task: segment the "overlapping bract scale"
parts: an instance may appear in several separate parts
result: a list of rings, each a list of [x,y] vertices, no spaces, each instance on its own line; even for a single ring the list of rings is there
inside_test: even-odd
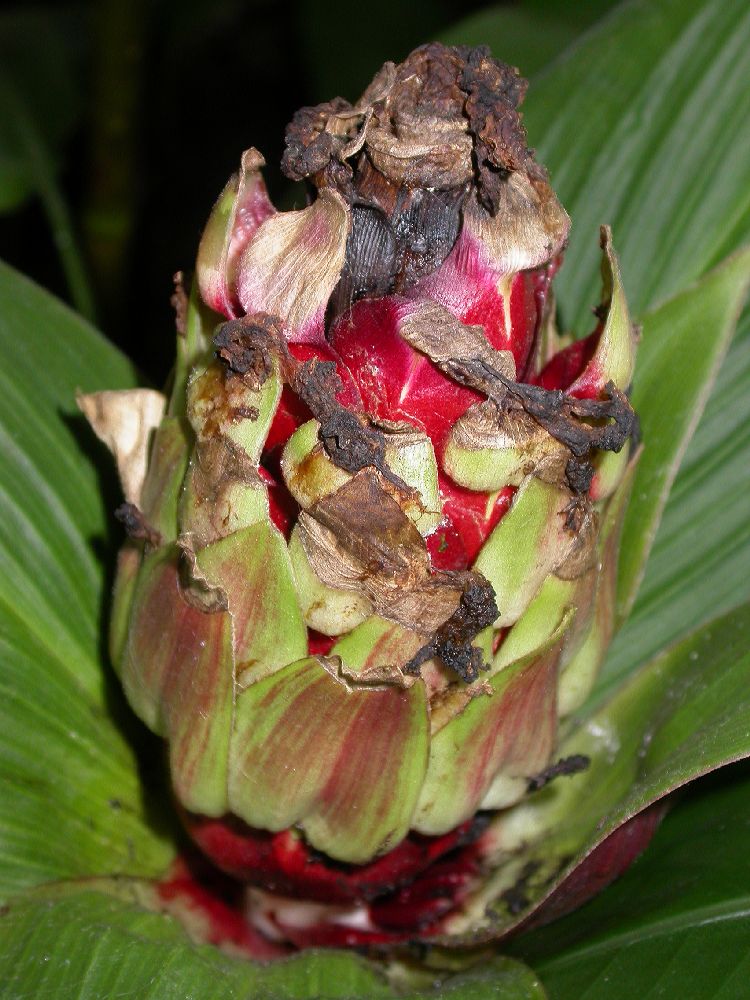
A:
[[[146,723],[169,740],[174,790],[185,808],[212,816],[231,811],[251,825],[274,830],[298,824],[316,848],[338,859],[358,864],[398,842],[410,828],[432,835],[446,833],[482,808],[506,808],[553,756],[558,715],[573,710],[587,694],[611,633],[612,509],[622,507],[624,457],[598,494],[600,504],[611,494],[600,533],[595,507],[586,512],[587,526],[566,527],[566,513],[574,498],[544,458],[565,448],[529,417],[541,457],[519,458],[513,435],[499,428],[517,451],[510,463],[485,440],[470,458],[486,479],[480,484],[466,475],[461,486],[482,486],[486,495],[510,485],[516,489],[510,507],[487,537],[472,567],[491,583],[498,604],[498,618],[476,642],[490,652],[487,674],[468,686],[435,658],[426,660],[418,679],[403,670],[428,639],[415,621],[413,629],[377,613],[364,587],[331,588],[318,576],[295,527],[286,539],[270,518],[267,484],[259,473],[281,391],[278,373],[253,389],[219,362],[206,357],[188,378],[186,416],[165,416],[152,439],[150,466],[139,493],[145,518],[162,540],[156,550],[133,541],[122,552],[111,646],[130,702]],[[384,426],[386,466],[413,491],[398,498],[408,518],[428,536],[445,520],[430,432],[414,419]],[[334,463],[321,441],[319,420],[304,421],[286,442],[276,473],[301,509],[307,511],[352,480],[353,473]],[[632,368],[633,342],[609,239],[605,262],[620,313],[607,315],[597,348],[572,388],[625,377]],[[308,656],[308,627],[333,637],[329,661]],[[388,822],[374,822],[364,805],[377,797],[400,806]],[[370,774],[375,742],[388,732],[376,769]],[[587,548],[572,575],[564,572],[580,548]],[[427,358],[435,377],[445,378]],[[467,401],[466,416],[478,405]],[[454,471],[446,451],[446,472]]]
[[[635,425],[627,397],[637,347],[610,232],[602,229],[603,293],[593,332],[580,342],[556,335],[550,288],[570,222],[523,143],[466,189],[475,166],[466,153],[489,126],[460,120],[422,149],[410,175],[399,156],[417,155],[399,104],[415,79],[393,66],[353,109],[333,103],[294,120],[286,163],[318,189],[315,199],[299,212],[277,213],[264,190],[259,153],[250,149],[214,208],[200,246],[193,289],[183,301],[172,397],[103,393],[83,398],[82,407],[116,456],[127,499],[121,514],[130,536],[120,555],[109,641],[114,663],[135,713],[167,742],[174,796],[188,813],[245,823],[249,835],[292,830],[331,864],[367,865],[415,837],[442,837],[484,811],[511,809],[554,761],[559,720],[585,701],[614,629],[613,605],[619,529],[635,462],[628,440]],[[471,55],[460,79],[472,94],[472,74],[496,73],[499,65]],[[451,68],[467,56],[438,46],[426,57]],[[423,191],[414,179],[439,162],[441,183]],[[443,226],[436,250],[421,227],[434,216]],[[468,114],[452,90],[439,114]],[[387,142],[387,116],[403,124]],[[371,251],[380,226],[383,261]],[[507,77],[513,114],[516,77]]]

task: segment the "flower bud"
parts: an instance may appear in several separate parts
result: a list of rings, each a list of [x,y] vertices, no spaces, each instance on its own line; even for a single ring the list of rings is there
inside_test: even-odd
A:
[[[171,402],[141,393],[99,393],[81,405],[117,458],[126,495],[123,517],[130,536],[120,560],[111,651],[133,710],[168,744],[173,791],[189,830],[214,863],[253,888],[249,920],[294,943],[382,943],[438,934],[482,875],[481,826],[519,801],[555,758],[560,720],[586,698],[612,633],[619,526],[634,465],[629,446],[636,420],[627,398],[637,348],[609,230],[602,229],[604,292],[593,333],[571,344],[554,333],[550,283],[565,247],[570,222],[529,149],[518,109],[526,85],[514,70],[478,50],[431,44],[384,68],[355,105],[339,100],[298,112],[287,131],[283,171],[308,183],[312,201],[300,212],[275,212],[260,178],[262,156],[250,149],[214,208],[199,248],[196,271]]]

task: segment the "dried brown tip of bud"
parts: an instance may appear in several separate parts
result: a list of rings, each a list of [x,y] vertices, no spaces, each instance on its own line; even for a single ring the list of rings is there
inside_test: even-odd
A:
[[[114,512],[115,516],[124,526],[128,536],[132,539],[145,541],[147,545],[154,549],[159,547],[162,543],[162,535],[150,525],[149,525],[143,512],[134,504],[126,501],[119,506]]]
[[[354,106],[341,98],[297,112],[287,130],[282,169],[292,179],[312,178],[317,186],[356,187],[354,174],[366,159],[391,184],[442,190],[461,187],[473,180],[483,206],[494,215],[500,204],[500,185],[508,172],[534,168],[518,108],[528,86],[515,69],[493,58],[488,48],[448,47],[436,42],[415,49],[400,65],[386,64]]]
[[[224,362],[230,371],[245,378],[247,382],[255,388],[262,386],[271,374],[274,356],[282,337],[276,318],[263,313],[225,323],[219,327],[214,336],[213,341],[218,358]]]
[[[282,169],[292,180],[306,179],[323,194],[335,190],[349,207],[351,216],[343,271],[328,308],[329,322],[363,296],[402,294],[442,266],[465,228],[468,238],[479,243],[485,264],[502,274],[538,266],[564,246],[570,223],[548,184],[545,171],[533,161],[519,109],[527,85],[514,68],[492,58],[488,48],[450,47],[433,42],[415,50],[400,65],[386,63],[355,105],[340,98],[298,111],[286,131]]]

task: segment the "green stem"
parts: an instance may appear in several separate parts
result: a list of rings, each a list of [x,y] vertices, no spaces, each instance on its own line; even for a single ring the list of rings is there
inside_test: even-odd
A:
[[[52,164],[52,157],[44,139],[21,96],[7,79],[0,75],[0,92],[2,96],[2,103],[9,111],[8,117],[16,132],[19,148],[25,159],[28,175],[41,201],[46,214],[64,273],[71,300],[77,311],[90,321],[95,320],[95,306],[92,291],[70,212],[56,179]]]
[[[132,240],[137,203],[138,144],[140,129],[139,109],[142,101],[142,76],[149,9],[144,0],[100,0],[93,10],[92,30],[95,41],[91,75],[90,138],[87,195],[82,221],[84,236],[105,319],[114,322],[121,313],[128,285],[129,252]]]

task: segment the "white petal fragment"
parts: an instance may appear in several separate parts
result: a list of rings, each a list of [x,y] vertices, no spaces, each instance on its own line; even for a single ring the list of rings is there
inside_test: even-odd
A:
[[[128,390],[109,390],[88,394],[77,394],[77,404],[99,439],[107,446],[114,456],[125,499],[139,507],[147,468],[151,435],[161,422],[166,408],[166,398],[162,393],[148,389],[132,389]]]
[[[344,199],[335,191],[324,189],[313,204],[303,210],[280,213],[267,220],[258,230],[242,255],[239,268],[238,283],[240,301],[246,313],[266,312],[280,317],[286,325],[288,339],[294,342],[322,340],[323,336],[323,317],[328,300],[344,265],[346,245],[350,226],[350,211]]]
[[[488,263],[501,274],[509,274],[539,266],[552,258],[566,243],[571,221],[547,181],[540,179],[533,179],[518,170],[510,174],[502,189],[502,203],[493,217],[473,200],[467,201],[464,217],[464,229],[480,240],[488,256]]]

